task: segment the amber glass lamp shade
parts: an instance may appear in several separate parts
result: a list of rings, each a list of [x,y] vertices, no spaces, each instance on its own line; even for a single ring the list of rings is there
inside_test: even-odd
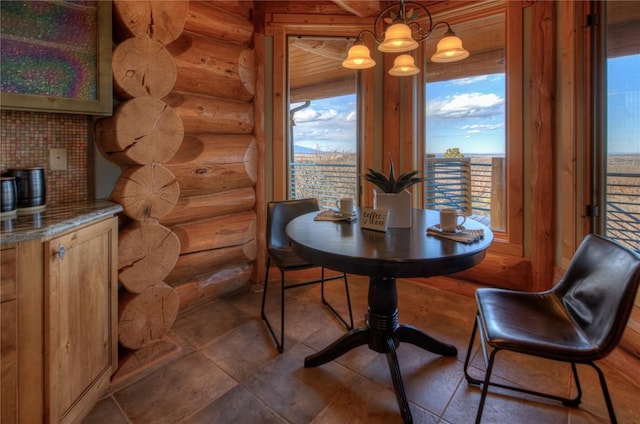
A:
[[[469,52],[462,47],[462,42],[459,37],[456,36],[454,32],[449,30],[445,34],[445,36],[437,43],[437,50],[431,58],[432,62],[452,62],[464,59],[469,56]]]
[[[403,23],[394,23],[386,31],[384,41],[378,46],[378,50],[384,52],[405,52],[413,50],[418,47],[418,43],[412,36],[412,31],[410,27]]]
[[[366,46],[357,44],[351,47],[348,52],[348,57],[342,62],[342,66],[349,69],[365,69],[369,68],[374,67],[376,63],[370,56],[370,51]]]
[[[402,54],[395,58],[394,62],[394,66],[390,69],[388,73],[393,76],[409,76],[417,74],[421,71],[415,64],[412,56],[408,54]]]

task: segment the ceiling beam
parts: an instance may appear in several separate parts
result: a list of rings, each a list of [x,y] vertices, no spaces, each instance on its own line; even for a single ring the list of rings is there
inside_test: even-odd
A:
[[[365,17],[374,16],[378,14],[381,9],[379,0],[333,0],[333,4],[334,3],[343,9],[359,17]]]

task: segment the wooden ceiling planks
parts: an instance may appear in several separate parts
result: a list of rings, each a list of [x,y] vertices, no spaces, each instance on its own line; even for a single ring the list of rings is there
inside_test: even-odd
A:
[[[381,5],[379,0],[333,0],[334,3],[346,11],[360,17],[376,16],[382,9]]]
[[[340,63],[345,59],[350,43],[343,39],[326,39],[314,37],[291,38],[289,44],[289,75],[290,101],[293,102],[338,96],[354,93],[356,89],[355,78],[356,73],[352,70],[343,68]]]

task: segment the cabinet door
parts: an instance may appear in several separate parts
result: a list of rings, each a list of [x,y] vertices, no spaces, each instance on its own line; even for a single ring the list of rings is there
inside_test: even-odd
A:
[[[16,277],[17,273],[17,249],[13,248],[1,249],[0,256],[1,269],[0,274],[0,386],[1,390],[0,401],[0,422],[10,424],[18,422],[17,401],[17,385],[18,375],[17,352],[17,306],[16,293],[17,281]]]
[[[117,285],[117,218],[111,218],[45,242],[45,413],[48,422],[78,422],[87,414],[108,388],[110,377],[117,367],[117,343],[116,320]]]

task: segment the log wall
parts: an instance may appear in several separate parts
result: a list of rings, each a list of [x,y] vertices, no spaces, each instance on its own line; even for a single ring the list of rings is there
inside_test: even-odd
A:
[[[114,0],[114,53],[112,62],[115,98],[120,102],[113,115],[96,123],[96,142],[103,155],[123,170],[110,198],[122,205],[126,218],[119,234],[119,279],[122,286],[119,297],[119,342],[132,353],[121,358],[120,370],[129,375],[175,350],[166,336],[179,312],[228,292],[247,289],[254,274],[257,253],[256,222],[256,184],[258,172],[258,149],[254,126],[254,108],[256,69],[252,44],[254,29],[250,19],[253,2],[223,1],[214,2],[184,1],[133,2]]]

